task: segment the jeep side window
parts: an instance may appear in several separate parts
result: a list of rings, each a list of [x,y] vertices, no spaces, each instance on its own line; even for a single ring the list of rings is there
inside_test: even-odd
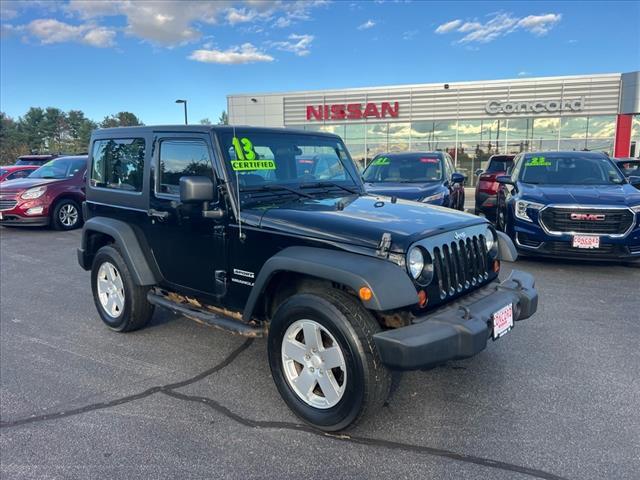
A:
[[[127,139],[112,139],[98,140],[94,142],[92,153],[91,182],[92,187],[98,187],[115,189],[134,192],[140,192],[142,188],[144,159],[145,153],[145,141],[141,138],[131,138]]]
[[[160,193],[174,195],[179,195],[179,179],[183,176],[206,176],[213,179],[213,168],[207,144],[203,141],[197,140],[170,139],[161,141],[159,153],[158,184],[156,191]]]

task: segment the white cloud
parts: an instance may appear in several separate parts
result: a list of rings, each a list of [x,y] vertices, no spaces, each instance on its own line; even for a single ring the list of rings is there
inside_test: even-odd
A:
[[[295,34],[291,34],[287,41],[271,42],[272,46],[279,50],[291,52],[298,56],[307,56],[310,52],[310,46],[315,36],[306,34],[301,35]]]
[[[199,62],[208,63],[213,63],[230,65],[235,64],[243,64],[261,62],[270,62],[275,59],[271,56],[258,50],[255,46],[250,43],[246,43],[239,46],[232,47],[224,51],[212,49],[201,49],[193,51],[188,58]]]
[[[516,74],[521,77],[523,76],[527,76],[531,75],[531,72],[525,71],[521,71]]]
[[[435,32],[440,34],[453,32],[457,32],[465,34],[455,43],[463,44],[476,43],[487,43],[518,30],[526,31],[539,36],[544,35],[560,21],[562,17],[561,14],[548,13],[539,15],[531,15],[524,17],[516,17],[509,13],[497,12],[489,15],[490,19],[483,23],[476,21],[468,21],[463,23],[459,18],[438,26]]]
[[[83,39],[84,43],[97,47],[101,48],[110,47],[115,45],[115,40],[116,32],[107,28],[103,27],[100,27],[89,30],[84,36]]]
[[[457,28],[462,24],[462,20],[458,19],[453,20],[440,25],[436,28],[435,33],[444,34],[442,33],[447,33]]]
[[[561,20],[562,16],[561,14],[543,14],[541,15],[530,15],[519,20],[518,25],[519,26],[537,35],[544,35],[556,24]]]
[[[64,9],[70,14],[85,19],[101,19],[107,17],[124,17],[126,24],[125,33],[157,45],[161,45],[170,47],[195,41],[202,37],[203,26],[223,23],[238,25],[254,22],[274,22],[277,27],[287,27],[294,22],[310,19],[312,9],[328,4],[327,0],[305,1],[301,0],[291,1],[278,0],[274,1],[256,0],[233,1],[229,0],[205,1],[201,0],[113,0],[109,1],[83,0],[72,0]]]
[[[365,22],[357,27],[358,30],[364,30],[369,29],[375,26],[376,24],[377,23],[370,19]]]
[[[26,31],[36,38],[43,44],[51,44],[69,42],[78,42],[97,47],[109,47],[115,45],[115,41],[116,31],[103,27],[99,27],[92,24],[73,25],[53,19],[38,19],[32,21],[25,27]]]

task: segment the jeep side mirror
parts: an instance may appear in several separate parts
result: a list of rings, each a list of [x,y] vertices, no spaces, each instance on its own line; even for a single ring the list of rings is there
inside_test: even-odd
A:
[[[458,172],[454,172],[451,177],[451,182],[454,184],[462,184],[464,183],[466,179],[465,175],[462,174]]]
[[[512,176],[506,175],[501,175],[503,176],[498,176],[496,179],[497,182],[501,184],[511,185],[515,186],[515,183],[511,177]]]
[[[210,219],[218,219],[223,218],[225,213],[223,209],[219,208],[211,208],[210,203],[218,203],[218,194],[216,186],[213,180],[205,176],[185,176],[180,178],[180,202],[189,204],[202,202],[202,217]]]
[[[181,203],[189,203],[210,202],[215,200],[215,190],[213,181],[209,178],[204,176],[184,176],[179,179],[180,195],[180,199]]]

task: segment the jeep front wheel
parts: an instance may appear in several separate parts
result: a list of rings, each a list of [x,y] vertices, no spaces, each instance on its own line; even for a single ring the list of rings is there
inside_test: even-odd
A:
[[[290,408],[302,419],[316,428],[328,431],[337,431],[345,428],[380,408],[387,399],[391,381],[390,372],[382,365],[372,337],[380,330],[378,323],[364,307],[353,297],[343,292],[327,288],[319,292],[296,294],[284,302],[276,312],[270,326],[268,345],[269,362],[274,380],[281,395]]]
[[[142,328],[149,322],[154,310],[154,306],[148,302],[146,297],[149,287],[142,287],[135,284],[124,260],[118,250],[111,246],[104,246],[98,250],[93,261],[91,275],[91,282],[94,302],[102,320],[111,329],[120,332],[127,332]]]

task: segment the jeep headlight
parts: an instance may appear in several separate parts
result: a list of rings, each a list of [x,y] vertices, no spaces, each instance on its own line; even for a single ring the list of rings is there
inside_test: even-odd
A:
[[[26,200],[36,199],[40,197],[44,194],[46,190],[46,186],[39,186],[41,187],[37,187],[26,190],[20,197],[21,199]]]
[[[515,216],[520,219],[530,222],[534,221],[528,216],[528,210],[539,210],[545,206],[539,203],[531,202],[523,200],[517,200],[515,207]]]
[[[631,206],[631,210],[635,213],[639,215],[640,215],[640,204],[632,207]]]
[[[432,195],[431,195],[420,200],[424,203],[434,202],[432,201],[442,200],[444,197],[444,193],[443,191],[436,194]]]
[[[497,235],[492,228],[487,228],[484,235],[486,247],[488,252],[493,255],[497,250],[498,246],[498,242]]]
[[[413,279],[416,280],[420,277],[424,268],[424,256],[420,247],[412,247],[408,254],[408,262],[407,260],[408,269]]]

